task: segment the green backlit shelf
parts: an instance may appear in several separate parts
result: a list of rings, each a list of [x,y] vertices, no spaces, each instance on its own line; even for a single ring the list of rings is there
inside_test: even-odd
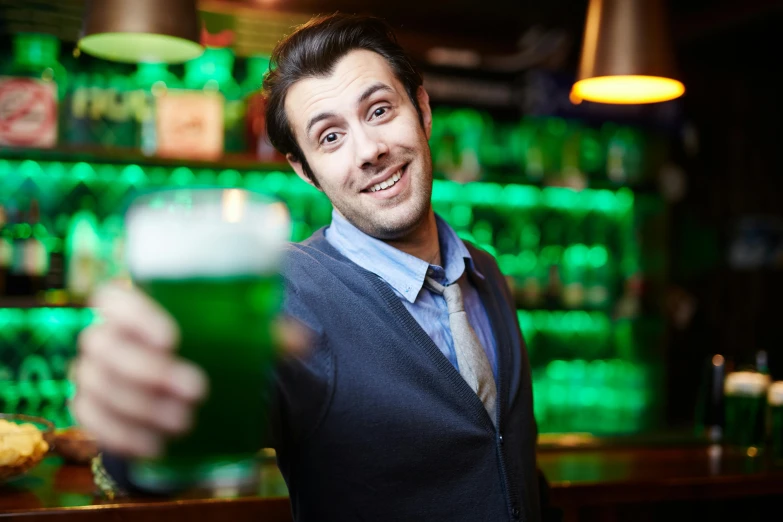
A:
[[[121,193],[160,186],[216,185],[227,187],[240,187],[293,197],[316,198],[329,202],[321,192],[302,181],[291,171],[273,169],[279,165],[255,164],[241,170],[222,164],[208,164],[181,166],[158,164],[153,166],[140,163],[126,163],[13,159],[0,159],[0,190],[10,196],[23,189],[26,182],[31,181],[41,190],[54,190],[66,195],[81,183],[95,191],[108,190]],[[619,217],[628,215],[634,204],[634,192],[625,186],[616,190],[602,189],[585,189],[578,191],[562,187],[540,187],[532,185],[473,182],[467,184],[435,179],[433,190],[433,204],[450,204],[494,207],[512,210],[539,208],[576,212],[595,211]]]

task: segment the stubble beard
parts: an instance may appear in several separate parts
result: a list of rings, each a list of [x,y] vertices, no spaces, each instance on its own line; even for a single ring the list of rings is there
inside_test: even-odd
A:
[[[356,205],[350,205],[338,198],[330,199],[333,205],[350,223],[369,236],[386,241],[403,239],[425,223],[431,208],[432,182],[432,162],[428,147],[422,157],[423,162],[417,167],[422,170],[417,173],[412,172],[416,167],[413,162],[409,163],[406,175],[411,176],[410,183],[411,194],[408,200],[403,204],[407,209],[407,214],[403,216],[387,216],[391,212],[396,213],[402,210],[398,208],[376,211],[374,215],[370,209]]]

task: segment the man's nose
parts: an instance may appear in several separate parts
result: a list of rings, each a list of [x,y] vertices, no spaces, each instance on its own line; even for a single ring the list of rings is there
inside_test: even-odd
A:
[[[354,132],[354,134],[357,166],[363,169],[373,166],[386,155],[389,149],[384,139],[381,131],[377,129],[369,129],[365,127],[361,127]]]

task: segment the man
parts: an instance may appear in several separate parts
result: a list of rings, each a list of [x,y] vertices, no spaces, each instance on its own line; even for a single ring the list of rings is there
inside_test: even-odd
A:
[[[273,69],[263,83],[268,97],[267,125],[271,140],[301,178],[322,190],[334,205],[333,224],[292,249],[284,272],[287,288],[285,312],[313,330],[311,354],[282,362],[278,370],[277,399],[273,405],[271,442],[288,485],[296,521],[359,520],[537,521],[541,519],[535,452],[536,433],[528,362],[511,295],[493,258],[463,241],[431,210],[432,167],[428,141],[433,117],[420,74],[396,42],[388,26],[376,18],[336,15],[306,23],[277,46],[272,58]],[[111,453],[132,457],[158,454],[165,434],[186,431],[194,404],[207,391],[201,371],[172,355],[178,329],[166,314],[141,294],[111,288],[95,298],[107,321],[86,331],[82,337],[75,414]],[[108,375],[119,394],[100,393]]]

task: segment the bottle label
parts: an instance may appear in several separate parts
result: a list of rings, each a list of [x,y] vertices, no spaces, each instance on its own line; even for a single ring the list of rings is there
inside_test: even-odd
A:
[[[223,125],[224,97],[218,93],[196,92],[170,92],[157,98],[157,155],[164,157],[169,157],[208,160],[216,160],[222,156],[224,144],[224,130]]]
[[[57,140],[57,130],[58,110],[56,86],[54,82],[47,82],[30,78],[6,77],[0,77],[0,146],[48,148],[55,147]]]

